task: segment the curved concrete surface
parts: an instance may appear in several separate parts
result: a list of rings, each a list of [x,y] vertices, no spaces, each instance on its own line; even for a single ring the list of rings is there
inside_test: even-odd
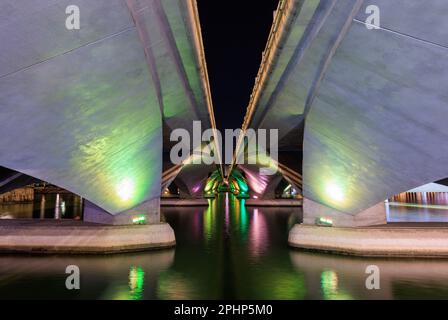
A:
[[[0,226],[0,252],[34,253],[41,254],[53,253],[62,254],[105,254],[149,250],[173,247],[176,243],[173,229],[165,223],[138,226],[109,226],[69,221],[48,221],[44,222],[28,220],[4,220]]]
[[[448,128],[445,121],[448,116],[448,101],[446,90],[448,69],[447,24],[444,13],[448,10],[448,3],[444,1],[433,1],[430,7],[424,6],[418,1],[402,1],[365,1],[358,12],[351,17],[341,10],[342,2],[338,2],[326,20],[315,43],[323,46],[320,51],[328,60],[328,64],[316,73],[322,75],[321,81],[316,85],[306,118],[304,142],[304,197],[349,214],[355,215],[394,195],[419,186],[448,177],[448,147],[446,143]],[[364,23],[368,15],[364,13],[366,6],[373,3],[381,9],[381,30],[368,30]],[[335,32],[345,32],[339,44],[331,41],[331,35]],[[342,26],[344,21],[351,24],[347,27],[334,28],[336,23]],[[321,39],[329,39],[324,47]]]
[[[290,231],[288,241],[290,246],[302,249],[314,250],[346,255],[374,257],[448,258],[448,227],[384,227],[350,228],[324,227],[301,225],[297,225]]]
[[[25,1],[4,0],[0,6],[0,123],[0,166],[7,168],[56,185],[77,194],[113,215],[117,215],[146,204],[160,197],[163,139],[167,128],[184,128],[191,131],[192,120],[202,120],[204,128],[210,124],[209,113],[210,108],[208,86],[195,1],[171,0],[60,0]],[[66,30],[65,23],[68,16],[65,11],[68,5],[78,5],[81,25],[79,30]]]
[[[273,28],[246,117],[250,128],[280,128],[279,138],[289,135],[304,122],[304,135],[294,134],[297,142],[287,139],[292,147],[303,147],[303,196],[312,202],[327,207],[337,219],[339,214],[355,216],[371,210],[383,201],[396,194],[447,177],[448,147],[446,143],[448,132],[446,121],[448,114],[448,101],[446,90],[448,79],[448,30],[445,15],[448,5],[445,0],[433,0],[430,7],[417,0],[387,1],[359,0],[285,0],[279,5],[277,27]],[[380,11],[380,29],[369,30],[366,25],[367,17],[366,10],[369,5],[377,5]],[[305,208],[305,219],[310,212]]]
[[[156,150],[162,151],[162,117],[157,98],[157,93],[146,62],[145,55],[137,30],[125,1],[120,0],[78,1],[41,1],[38,6],[34,1],[17,2],[6,0],[0,6],[2,14],[9,13],[2,20],[0,31],[0,41],[4,50],[0,53],[0,133],[5,139],[0,140],[0,165],[59,186],[78,194],[113,214],[124,211],[159,195],[161,160]],[[65,7],[71,4],[79,5],[81,17],[81,30],[70,30],[65,29]],[[128,189],[124,195],[120,189]],[[153,165],[147,166],[148,161]]]

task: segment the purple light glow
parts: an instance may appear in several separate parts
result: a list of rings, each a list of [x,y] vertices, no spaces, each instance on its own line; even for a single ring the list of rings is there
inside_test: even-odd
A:
[[[249,235],[249,239],[250,253],[253,258],[258,258],[266,252],[267,246],[269,241],[268,237],[267,224],[265,216],[261,212],[260,214],[258,209],[254,209],[252,217],[252,221],[250,226]]]
[[[246,168],[241,167],[241,168],[244,172],[245,173],[250,190],[257,194],[258,196],[263,195],[268,185],[269,181],[270,180],[268,176],[265,176],[259,175]]]

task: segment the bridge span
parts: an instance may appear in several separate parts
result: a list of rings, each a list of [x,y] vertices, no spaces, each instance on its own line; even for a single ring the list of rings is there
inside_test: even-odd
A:
[[[448,10],[446,1],[432,1],[430,8],[417,1],[364,1],[360,0],[328,1],[310,0],[304,1],[286,0],[280,2],[242,129],[279,129],[279,162],[287,150],[296,152],[302,179],[304,225],[317,225],[324,221],[334,227],[358,227],[387,224],[384,200],[406,191],[447,177],[448,146],[445,142],[447,137],[448,101],[445,88],[448,81],[448,67],[447,24],[444,13]],[[293,245],[304,246],[309,229],[302,234],[298,225],[289,238]],[[373,28],[368,23],[372,5],[380,10],[380,27]],[[322,234],[316,238],[326,239]]]

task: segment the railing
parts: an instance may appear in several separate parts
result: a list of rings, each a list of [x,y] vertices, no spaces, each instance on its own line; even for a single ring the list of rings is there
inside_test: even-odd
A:
[[[229,177],[236,163],[237,156],[241,147],[244,137],[249,126],[261,95],[264,84],[275,57],[278,53],[279,49],[279,44],[293,8],[295,4],[295,0],[280,0],[268,38],[267,44],[263,54],[261,65],[256,78],[254,88],[252,93],[250,99],[244,119],[242,127],[242,131],[238,139],[230,170],[227,172]]]

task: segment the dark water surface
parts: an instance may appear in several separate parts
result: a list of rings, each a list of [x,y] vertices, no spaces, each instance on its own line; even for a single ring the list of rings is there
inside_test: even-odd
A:
[[[6,204],[0,203],[0,219],[73,219],[78,217],[81,218],[82,212],[82,202],[81,197],[70,193],[56,193],[52,194],[35,194],[35,198],[33,202],[25,203],[18,203]]]
[[[0,298],[57,299],[259,299],[377,299],[448,298],[448,260],[422,260],[362,259],[298,251],[287,247],[288,230],[300,219],[300,210],[291,208],[253,208],[243,206],[238,200],[223,196],[208,207],[196,208],[162,208],[165,219],[174,227],[178,244],[176,249],[143,253],[106,256],[31,256],[7,255],[0,256]],[[69,265],[78,265],[81,272],[81,290],[68,291],[65,286],[65,268]],[[367,276],[365,270],[368,265],[377,265],[381,270],[380,290],[367,290],[365,284]],[[389,215],[394,214],[391,206]]]

